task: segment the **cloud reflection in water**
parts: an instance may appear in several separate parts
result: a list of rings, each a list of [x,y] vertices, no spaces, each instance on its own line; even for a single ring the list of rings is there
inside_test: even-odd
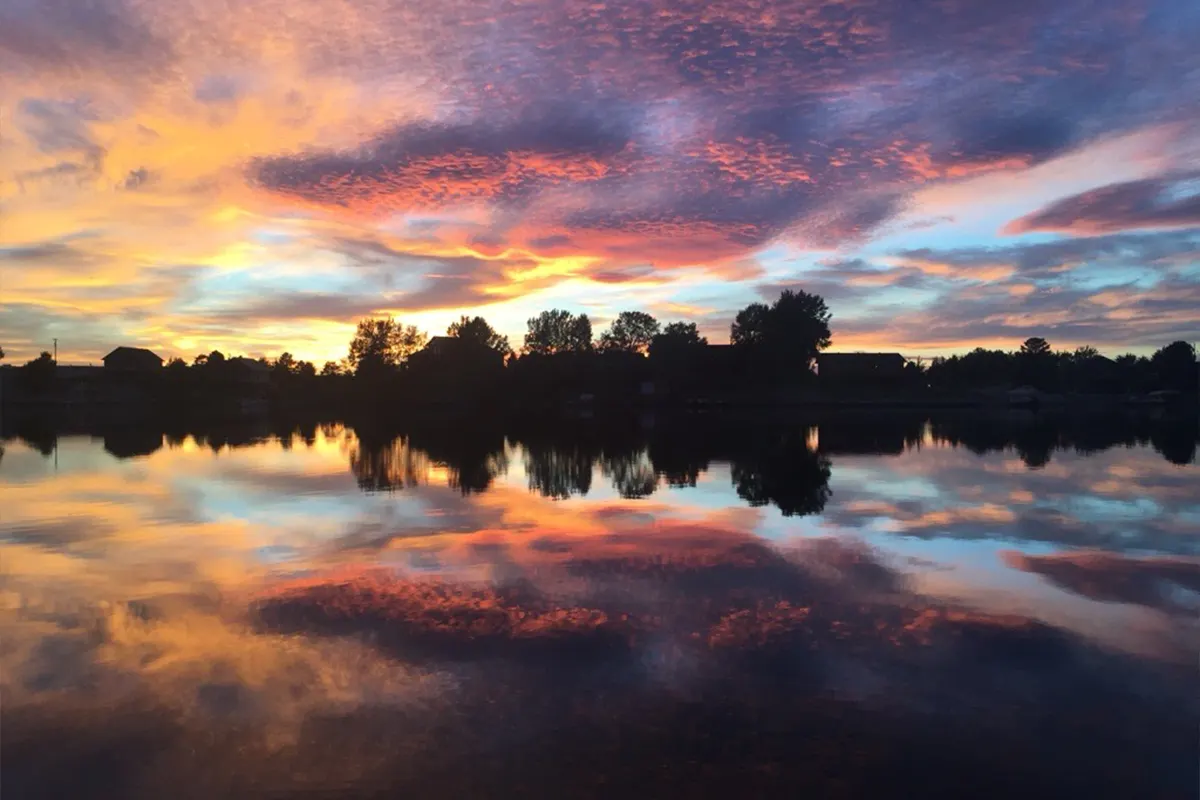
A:
[[[664,794],[888,793],[900,786],[951,796],[987,774],[993,794],[1087,792],[1099,797],[1168,794],[1190,784],[1197,704],[1191,691],[1196,575],[1194,467],[1175,465],[1147,447],[1078,452],[1060,429],[1051,460],[1032,470],[1009,450],[954,448],[921,426],[900,425],[901,446],[874,457],[854,437],[884,442],[884,431],[843,431],[827,421],[814,436],[805,425],[715,428],[703,437],[662,425],[649,429],[449,435],[432,427],[398,437],[330,426],[299,435],[245,432],[169,438],[144,456],[118,461],[101,441],[59,438],[57,478],[38,448],[6,441],[0,549],[3,578],[4,787],[15,796],[222,796],[402,793],[437,796]],[[1103,534],[1108,553],[1046,552],[1047,534],[1027,521],[1044,502],[1086,543]],[[1036,609],[963,583],[981,576],[1015,593],[1037,581]],[[1137,620],[1128,640],[1090,635],[1097,625],[1118,629]],[[986,552],[984,574],[967,562]],[[1122,542],[1158,556],[1122,553]],[[955,592],[938,586],[962,574]],[[1071,623],[1084,608],[1090,624]]]

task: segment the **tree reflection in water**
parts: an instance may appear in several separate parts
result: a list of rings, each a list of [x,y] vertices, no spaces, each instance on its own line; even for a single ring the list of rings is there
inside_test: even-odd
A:
[[[532,445],[526,449],[524,464],[530,490],[551,499],[565,499],[575,495],[587,495],[591,487],[592,471],[595,455],[572,446]]]
[[[431,462],[426,452],[410,447],[406,437],[397,436],[380,440],[369,436],[362,436],[349,440],[346,445],[350,468],[360,488],[369,492],[393,491],[427,483]]]
[[[693,487],[712,462],[727,462],[737,495],[752,506],[775,505],[787,516],[821,513],[830,497],[831,460],[839,455],[898,455],[927,441],[965,447],[977,453],[1013,450],[1031,470],[1046,466],[1057,451],[1093,452],[1117,445],[1151,444],[1172,463],[1185,464],[1194,459],[1198,432],[1194,420],[1120,415],[1096,419],[1008,412],[988,414],[944,412],[825,418],[814,422],[775,424],[716,418],[685,418],[642,427],[631,421],[532,425],[527,422],[508,431],[501,425],[434,423],[382,435],[368,427],[359,429],[357,441],[348,448],[351,468],[364,491],[388,491],[424,483],[431,465],[446,467],[450,486],[466,494],[483,492],[508,471],[511,448],[519,448],[530,491],[554,500],[587,495],[598,471],[623,499],[647,498],[663,487]]]
[[[790,432],[774,443],[758,445],[732,464],[732,477],[738,496],[753,506],[776,505],[785,516],[816,514],[822,511],[831,493],[828,484],[831,474],[831,463],[829,459],[808,449],[804,440],[798,432]]]

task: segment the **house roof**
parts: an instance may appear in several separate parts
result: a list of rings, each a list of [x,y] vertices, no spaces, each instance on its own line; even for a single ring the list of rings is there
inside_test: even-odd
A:
[[[139,348],[119,346],[104,356],[102,360],[106,361],[111,357],[118,355],[138,354],[139,356],[143,354],[150,356],[161,362],[163,359],[156,354],[149,350],[144,348]]]
[[[859,352],[847,353],[842,353],[822,353],[817,356],[818,360],[862,361],[864,362],[871,361],[905,359],[900,353],[863,353]]]
[[[228,366],[257,371],[267,372],[270,368],[265,364],[255,359],[248,358],[243,356],[237,356],[225,360]]]

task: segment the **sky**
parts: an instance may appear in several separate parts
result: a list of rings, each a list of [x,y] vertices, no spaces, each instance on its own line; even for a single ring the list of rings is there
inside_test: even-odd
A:
[[[622,309],[696,322],[712,342],[725,342],[736,310],[792,287],[821,294],[832,311],[833,350],[887,350],[914,357],[1016,345],[1037,334],[1061,349],[1089,343],[1106,353],[1151,352],[1173,340],[1200,340],[1200,12],[1195,0],[638,0],[240,0],[0,0],[0,344],[13,364],[58,344],[60,363],[93,363],[116,345],[146,346],[165,357],[221,352],[271,357],[285,351],[317,363],[344,358],[357,319],[387,313],[436,335],[461,314],[481,314],[519,345],[528,318],[549,307],[589,314],[598,333]]]

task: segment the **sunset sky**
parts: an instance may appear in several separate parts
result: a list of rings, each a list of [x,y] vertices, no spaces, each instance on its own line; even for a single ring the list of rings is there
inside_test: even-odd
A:
[[[622,309],[697,322],[712,341],[725,342],[736,309],[793,286],[824,295],[833,313],[833,350],[888,350],[927,356],[1045,336],[1058,348],[1090,343],[1106,353],[1149,352],[1175,339],[1200,340],[1200,2],[1185,0],[413,0],[0,0],[0,345],[17,364],[58,343],[62,363],[88,363],[122,343],[190,359],[202,352],[275,356],[286,350],[317,363],[344,357],[356,319],[386,313],[437,334],[462,313],[480,313],[519,344],[527,318],[548,307],[588,313],[597,333]]]

